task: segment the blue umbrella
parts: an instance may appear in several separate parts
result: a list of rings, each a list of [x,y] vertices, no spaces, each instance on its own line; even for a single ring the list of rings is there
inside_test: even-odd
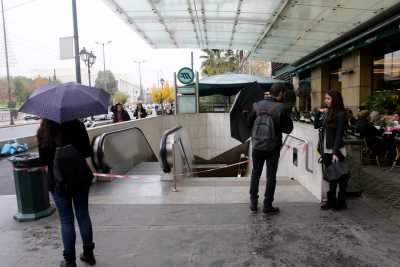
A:
[[[110,95],[102,89],[90,87],[75,83],[63,83],[65,84],[51,85],[46,85],[34,91],[20,109],[20,112],[31,114],[60,123],[90,116],[107,113]]]

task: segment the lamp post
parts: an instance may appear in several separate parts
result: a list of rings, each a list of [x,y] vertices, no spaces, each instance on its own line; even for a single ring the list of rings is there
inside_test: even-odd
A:
[[[142,99],[143,97],[143,90],[142,85],[141,68],[141,64],[147,62],[144,60],[133,60],[135,61],[133,62],[138,64],[139,78],[140,94],[138,98],[138,100],[144,100]]]
[[[88,68],[88,74],[89,86],[91,86],[91,74],[90,70],[93,65],[94,64],[96,60],[96,57],[91,50],[89,53],[85,48],[86,47],[83,47],[79,54],[80,54],[81,59],[85,64]]]
[[[13,113],[11,109],[12,105],[10,79],[9,67],[8,54],[7,38],[6,29],[5,18],[4,9],[3,0],[1,0],[2,15],[3,29],[4,41],[5,55],[6,67],[7,77],[8,97],[8,104],[10,115],[10,125],[14,125]]]
[[[103,70],[104,74],[106,70],[105,57],[105,45],[107,45],[111,43],[112,43],[112,41],[102,42],[97,42],[96,40],[96,44],[97,44],[102,46],[103,58]]]
[[[163,101],[164,103],[163,94],[163,87],[165,82],[164,78],[162,78],[160,79],[161,87],[161,91],[160,93],[161,97],[160,102],[161,100],[162,115],[164,115],[164,108]]]
[[[79,37],[78,30],[77,13],[77,9],[76,0],[72,0],[72,6],[73,22],[74,42],[75,62],[76,82],[80,84],[81,82],[81,73],[79,56]]]

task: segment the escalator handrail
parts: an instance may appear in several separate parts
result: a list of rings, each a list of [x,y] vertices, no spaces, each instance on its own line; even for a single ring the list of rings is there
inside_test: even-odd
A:
[[[92,155],[92,163],[95,168],[99,170],[103,171],[104,168],[108,168],[109,167],[105,165],[103,161],[104,155],[103,147],[104,143],[106,137],[111,135],[114,134],[123,132],[135,129],[139,131],[143,136],[146,141],[147,144],[154,156],[155,155],[156,155],[153,150],[145,135],[141,129],[137,127],[131,127],[129,128],[128,128],[107,132],[95,137],[92,142],[92,146],[94,150],[94,152]]]
[[[160,158],[161,166],[163,170],[165,173],[169,173],[171,170],[171,168],[168,163],[167,158],[167,147],[166,149],[167,144],[167,140],[168,136],[174,133],[180,131],[178,130],[182,129],[182,126],[177,126],[177,127],[170,129],[164,132],[161,139],[160,148]]]

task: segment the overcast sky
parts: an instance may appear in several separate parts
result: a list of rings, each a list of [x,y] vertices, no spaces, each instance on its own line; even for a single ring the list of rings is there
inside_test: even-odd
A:
[[[106,68],[115,73],[126,75],[129,81],[138,84],[138,67],[133,60],[147,60],[142,66],[142,77],[144,86],[148,87],[157,83],[157,76],[173,82],[173,72],[184,66],[190,66],[190,50],[182,49],[153,49],[121,20],[100,0],[77,0],[80,46],[93,50],[98,59],[94,67],[94,72],[103,69],[102,46],[96,45],[96,41],[105,41],[112,40],[111,44],[106,47]],[[24,75],[31,76],[35,69],[69,68],[74,70],[74,60],[59,60],[59,38],[73,35],[71,0],[4,0],[11,67],[11,76]],[[0,76],[5,76],[5,70],[4,47],[1,27],[0,70]],[[194,63],[196,69],[200,67],[199,50],[195,50]]]

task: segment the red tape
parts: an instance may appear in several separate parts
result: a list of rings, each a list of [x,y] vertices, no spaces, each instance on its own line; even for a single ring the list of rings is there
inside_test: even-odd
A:
[[[196,172],[191,172],[176,174],[176,176],[181,176],[197,174],[210,172],[214,171],[231,167],[241,165],[247,164],[251,162],[251,160],[245,160],[247,161],[243,161],[236,163],[232,164],[217,168],[210,169]],[[118,179],[129,179],[134,178],[134,177],[127,175],[123,175],[108,173],[109,174],[99,173],[94,173],[92,174],[96,177],[102,177]]]

